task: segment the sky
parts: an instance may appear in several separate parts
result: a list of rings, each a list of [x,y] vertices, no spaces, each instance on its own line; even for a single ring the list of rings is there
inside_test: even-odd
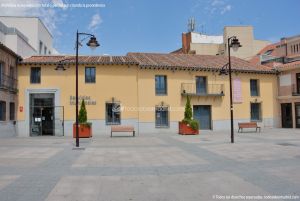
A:
[[[224,26],[231,25],[252,25],[254,28],[255,39],[268,40],[272,42],[277,42],[281,38],[300,34],[300,27],[299,23],[300,15],[300,0],[147,0],[42,0],[0,0],[0,4],[7,3],[11,3],[29,5],[35,3],[47,3],[50,5],[68,5],[68,7],[31,7],[27,6],[16,8],[0,7],[0,15],[36,16],[41,18],[52,34],[54,42],[54,48],[61,54],[76,54],[74,49],[75,43],[76,31],[94,34],[99,42],[101,46],[93,50],[83,45],[79,51],[80,55],[125,55],[129,52],[151,52],[168,53],[181,47],[181,32],[187,32],[187,24],[189,18],[194,17],[196,21],[196,31],[210,35],[222,35]],[[96,5],[96,7],[90,8],[79,8],[71,7],[72,4]],[[86,43],[88,39],[86,39],[82,44]]]

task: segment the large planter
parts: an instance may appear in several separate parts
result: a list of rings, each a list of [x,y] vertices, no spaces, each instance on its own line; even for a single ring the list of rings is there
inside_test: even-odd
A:
[[[189,126],[189,125],[185,123],[179,122],[179,134],[184,135],[197,135],[199,134],[199,130],[195,130]]]
[[[79,138],[88,138],[92,137],[92,125],[82,124],[80,124],[78,125],[79,129]],[[73,138],[76,138],[76,124],[73,124]]]

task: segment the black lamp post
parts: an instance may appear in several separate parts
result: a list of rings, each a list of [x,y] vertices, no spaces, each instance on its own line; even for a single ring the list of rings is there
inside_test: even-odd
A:
[[[79,43],[79,39],[80,35],[85,35],[89,37],[90,35],[90,39],[86,45],[93,49],[99,46],[101,46],[100,45],[97,40],[95,36],[91,34],[85,33],[80,33],[77,29],[76,40],[76,59],[75,63],[76,69],[76,147],[79,147],[79,130],[78,123],[79,125],[78,118],[78,55],[79,45],[81,45],[81,42],[87,38],[82,39],[80,42]]]
[[[231,36],[233,37],[229,37],[227,42],[228,52],[228,61],[229,59],[228,68],[229,74],[230,92],[230,109],[231,127],[231,143],[234,143],[234,130],[233,113],[233,103],[232,86],[232,77],[231,72],[232,74],[231,65],[231,61],[230,48],[231,48],[235,51],[237,51],[238,48],[241,47],[239,40],[235,37],[237,36]],[[227,73],[225,69],[225,68],[228,65],[223,66],[221,70],[220,69],[220,74],[227,74]]]
[[[82,46],[81,42],[82,42],[89,37],[91,37],[86,45],[93,49],[99,46],[100,46],[96,38],[93,34],[85,33],[80,33],[77,29],[76,38],[76,56],[75,60],[76,74],[76,95],[75,93],[76,99],[76,147],[79,147],[79,130],[78,123],[79,125],[78,118],[78,62],[78,54],[79,46]],[[68,60],[73,60],[71,59],[67,59],[59,61],[57,67],[56,66],[55,70],[60,70],[65,71],[64,65],[63,61]],[[79,40],[79,39],[80,35],[84,35],[88,37],[84,38],[80,41]]]

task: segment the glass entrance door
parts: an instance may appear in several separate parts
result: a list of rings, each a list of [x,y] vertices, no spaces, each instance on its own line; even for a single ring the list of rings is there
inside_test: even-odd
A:
[[[54,117],[54,94],[31,94],[30,97],[30,132],[31,136],[46,135],[54,135]]]

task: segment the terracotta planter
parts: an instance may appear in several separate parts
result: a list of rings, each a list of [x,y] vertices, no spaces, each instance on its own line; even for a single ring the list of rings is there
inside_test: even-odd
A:
[[[199,130],[195,130],[193,129],[187,124],[180,122],[179,123],[179,134],[184,135],[197,135],[199,134]]]
[[[92,137],[92,126],[90,126],[83,124],[81,124],[77,125],[79,126],[79,138],[88,138]],[[73,138],[76,138],[76,124],[73,124]]]

